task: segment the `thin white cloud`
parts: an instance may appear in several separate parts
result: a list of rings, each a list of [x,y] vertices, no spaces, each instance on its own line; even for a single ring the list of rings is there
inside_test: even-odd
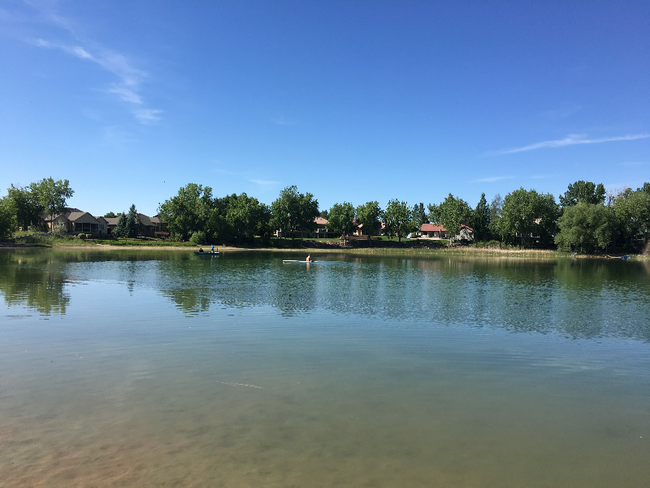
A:
[[[270,181],[255,179],[250,179],[250,181],[259,185],[264,186],[269,186],[278,185],[281,183],[277,181]]]
[[[568,117],[579,111],[582,107],[577,104],[572,102],[568,102],[562,104],[558,107],[541,113],[541,116],[550,119],[559,119]]]
[[[492,152],[491,155],[502,155],[528,151],[545,148],[555,148],[581,144],[594,144],[618,141],[627,141],[650,138],[650,134],[640,134],[594,139],[588,139],[585,135],[575,134],[569,134],[566,138],[562,139],[547,141],[536,143],[526,146],[515,148],[507,148]]]
[[[141,108],[133,110],[135,117],[143,124],[148,124],[157,122],[161,119],[158,114],[162,113],[162,110],[154,109],[143,109]]]
[[[107,86],[106,91],[125,103],[138,106],[138,108],[132,110],[133,115],[141,124],[149,124],[159,121],[162,110],[142,107],[144,103],[141,91],[141,86],[144,80],[148,77],[147,73],[133,66],[127,57],[91,42],[82,42],[75,35],[72,23],[60,16],[49,14],[48,18],[51,24],[56,25],[76,38],[77,44],[57,42],[41,38],[32,39],[28,42],[40,48],[60,50],[79,59],[95,63],[109,73],[115,76],[117,80]]]
[[[487,177],[474,180],[474,182],[488,183],[495,182],[508,179],[512,179],[515,177],[513,176],[494,176],[490,177]]]

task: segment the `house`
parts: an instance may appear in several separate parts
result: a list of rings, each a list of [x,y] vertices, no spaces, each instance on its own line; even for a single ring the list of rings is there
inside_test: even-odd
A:
[[[69,234],[89,233],[90,234],[106,234],[108,231],[108,222],[102,217],[93,217],[90,213],[74,208],[69,208],[57,215],[45,217],[46,225],[50,229],[57,225],[63,225]]]
[[[305,232],[297,231],[293,233],[293,237],[322,238],[335,238],[339,237],[336,233],[331,231],[327,228],[328,220],[324,218],[320,217],[316,217],[314,220],[316,227],[315,231],[311,232]],[[280,229],[275,231],[274,235],[277,237],[292,237],[292,233],[289,231],[286,232]]]
[[[429,239],[446,239],[448,234],[447,230],[443,226],[427,223],[421,225],[420,232],[420,238]]]
[[[138,229],[139,236],[150,237],[154,237],[158,235],[168,235],[166,223],[161,220],[159,215],[152,217],[139,213],[136,214],[138,222],[139,230]],[[112,233],[115,229],[119,220],[119,217],[111,217],[107,219],[106,217],[108,233]]]
[[[420,229],[420,238],[427,239],[449,239],[449,233],[442,225],[428,224],[424,223]],[[453,237],[453,240],[466,240],[470,241],[473,240],[474,229],[465,224],[461,224],[459,234]]]
[[[354,219],[354,222],[356,226],[355,230],[353,234],[358,236],[367,235],[363,233],[363,229],[364,223],[356,225],[356,219]],[[384,234],[385,228],[385,223],[382,222],[379,227],[379,229],[372,235],[375,236],[379,236]]]

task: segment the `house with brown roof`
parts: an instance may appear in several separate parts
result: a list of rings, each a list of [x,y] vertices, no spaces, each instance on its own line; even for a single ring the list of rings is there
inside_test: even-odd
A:
[[[337,234],[329,230],[327,226],[328,220],[324,218],[320,217],[316,217],[314,220],[316,227],[315,231],[311,232],[303,232],[297,231],[292,235],[295,237],[322,238],[335,238],[339,237]],[[293,234],[290,232],[285,232],[280,229],[275,231],[274,235],[277,237],[289,237]]]
[[[427,223],[421,225],[420,232],[420,238],[429,239],[447,239],[448,232],[443,226]]]
[[[106,234],[108,230],[107,220],[102,217],[93,217],[90,213],[74,208],[69,208],[57,215],[45,217],[46,225],[50,229],[57,225],[63,225],[69,234],[89,233],[90,234]]]
[[[167,225],[162,221],[158,215],[151,217],[137,212],[138,230],[139,236],[150,237],[154,237],[157,235],[162,235],[167,234]],[[119,217],[112,217],[107,219],[106,217],[108,233],[112,233],[115,229],[119,220]]]
[[[420,238],[427,239],[449,239],[449,232],[443,227],[444,226],[426,223],[420,227]],[[474,229],[467,225],[461,223],[459,234],[453,237],[454,240],[473,240]]]
[[[352,233],[357,236],[368,235],[363,233],[363,229],[364,225],[363,223],[359,224],[356,223],[356,219],[353,220],[356,226],[355,231]],[[373,234],[373,236],[380,236],[384,234],[385,228],[385,223],[381,222],[379,228]]]

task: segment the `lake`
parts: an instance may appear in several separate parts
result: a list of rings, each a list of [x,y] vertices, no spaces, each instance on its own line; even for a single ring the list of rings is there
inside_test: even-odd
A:
[[[443,255],[364,257],[341,254],[315,255],[316,263],[283,263],[283,259],[304,259],[305,253],[227,253],[209,259],[180,251],[77,251],[33,250],[0,253],[0,486],[5,487],[164,487],[647,487],[650,482],[650,263],[596,260],[527,260],[515,258],[448,258]]]

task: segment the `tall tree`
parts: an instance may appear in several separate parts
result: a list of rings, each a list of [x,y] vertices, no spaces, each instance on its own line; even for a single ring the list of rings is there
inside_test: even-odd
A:
[[[474,229],[474,237],[476,241],[488,241],[491,237],[490,227],[491,219],[491,211],[488,205],[485,197],[485,193],[482,193],[481,197],[472,215],[471,224]]]
[[[319,216],[318,202],[311,193],[302,194],[298,192],[296,185],[284,188],[281,192],[279,198],[274,201],[271,206],[272,214],[272,223],[277,230],[282,230],[286,238],[286,232],[291,232],[293,238],[296,231],[305,232],[313,231],[316,227],[315,218]]]
[[[268,211],[266,206],[260,203],[256,198],[248,197],[245,192],[239,195],[233,194],[218,200],[217,206],[219,215],[223,225],[215,227],[215,233],[222,239],[231,239],[237,241],[243,240],[248,241],[252,240],[255,235],[265,235],[268,231]]]
[[[489,228],[492,239],[493,237],[501,235],[500,227],[500,223],[503,205],[503,200],[500,194],[496,194],[492,200],[490,204],[490,223]]]
[[[642,190],[634,191],[627,189],[614,202],[613,207],[618,225],[627,248],[631,250],[637,250],[644,246],[650,238],[650,194]]]
[[[411,211],[406,202],[390,199],[384,212],[384,219],[386,228],[390,235],[398,235],[398,241],[401,242],[401,238],[403,234],[408,234],[412,228],[411,217]]]
[[[8,197],[13,203],[15,210],[17,225],[26,231],[30,226],[36,226],[40,227],[42,223],[42,217],[45,209],[39,201],[38,195],[31,186],[25,187],[16,187],[12,185],[8,190]]]
[[[519,241],[520,245],[525,247],[529,245],[533,237],[548,242],[555,233],[559,211],[552,194],[539,194],[534,190],[526,190],[521,188],[505,196],[499,228],[503,240],[510,242]]]
[[[16,209],[14,201],[8,197],[3,197],[0,201],[0,241],[9,238],[17,230],[18,224],[16,216]]]
[[[464,200],[455,197],[450,193],[440,205],[431,204],[428,206],[429,212],[429,220],[434,223],[441,225],[446,229],[452,241],[459,233],[462,224],[468,224],[472,216],[472,211],[468,204]]]
[[[614,215],[612,209],[603,205],[578,202],[577,204],[567,207],[558,220],[559,231],[555,237],[555,242],[560,250],[567,251],[575,250],[584,253],[592,253],[598,250],[604,250],[611,244],[614,227]]]
[[[412,221],[413,227],[417,233],[421,228],[424,223],[428,223],[428,221],[425,210],[424,204],[421,201],[419,204],[415,204],[412,210]]]
[[[381,227],[381,221],[383,217],[383,212],[377,201],[370,201],[356,208],[356,220],[361,229],[363,235],[367,235],[370,241],[373,235],[376,235]]]
[[[128,237],[127,220],[126,214],[123,211],[119,216],[118,221],[114,230],[112,234],[113,236],[118,238],[123,237]]]
[[[74,192],[69,185],[69,180],[59,180],[55,181],[50,177],[35,183],[30,184],[31,191],[35,193],[40,206],[47,212],[50,222],[58,214],[62,213],[65,209],[67,199],[72,197]]]
[[[350,202],[344,202],[341,204],[337,203],[329,210],[328,229],[343,236],[345,246],[346,237],[354,231],[355,226],[354,222],[355,214],[355,208]]]
[[[215,206],[215,202],[212,196],[212,188],[190,183],[180,189],[177,195],[167,200],[159,206],[159,212],[161,219],[167,223],[170,234],[179,240],[188,240],[193,233],[198,231],[205,232],[206,238],[211,241],[213,237],[213,229],[206,228],[211,221]]]
[[[139,233],[139,219],[137,213],[136,208],[134,204],[132,204],[129,211],[128,215],[126,219],[126,231],[127,237],[132,238],[137,238]]]
[[[597,185],[592,182],[588,182],[580,180],[572,184],[569,183],[567,191],[559,196],[560,204],[561,208],[567,208],[580,202],[590,204],[605,204],[605,188],[601,182]]]

